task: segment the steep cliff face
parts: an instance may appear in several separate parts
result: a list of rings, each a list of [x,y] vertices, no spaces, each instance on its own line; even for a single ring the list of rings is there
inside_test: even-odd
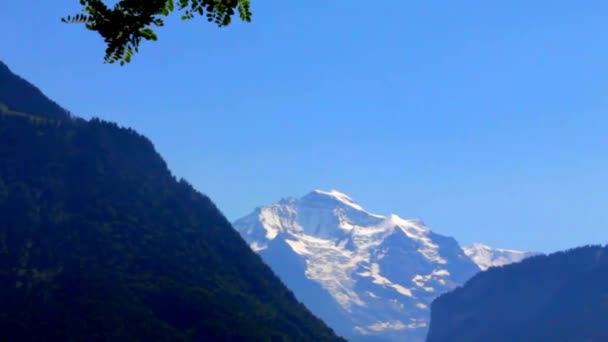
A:
[[[0,70],[0,98],[10,108],[0,111],[0,304],[0,340],[17,341],[210,341],[233,340],[286,341],[335,341],[340,340],[326,325],[307,310],[248,246],[209,199],[192,188],[185,180],[176,180],[149,140],[131,130],[98,120],[87,121],[62,115],[55,105],[32,86],[5,70]]]
[[[475,276],[462,287],[441,296],[432,303],[431,324],[427,342],[461,341],[608,341],[608,247],[588,246],[544,256],[535,256],[516,264],[490,269]]]

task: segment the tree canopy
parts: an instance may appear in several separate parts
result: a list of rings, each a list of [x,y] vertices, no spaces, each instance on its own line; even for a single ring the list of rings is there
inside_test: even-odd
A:
[[[119,62],[123,65],[130,62],[134,53],[138,52],[142,40],[156,41],[158,37],[153,28],[165,26],[163,17],[169,16],[177,9],[181,14],[181,20],[188,20],[198,16],[205,16],[208,21],[222,27],[230,24],[233,16],[237,14],[244,22],[250,22],[252,15],[250,8],[250,0],[120,0],[113,7],[109,7],[103,0],[79,0],[83,11],[78,14],[61,18],[62,22],[84,24],[87,29],[97,32],[103,37],[106,44],[104,62],[109,63]]]

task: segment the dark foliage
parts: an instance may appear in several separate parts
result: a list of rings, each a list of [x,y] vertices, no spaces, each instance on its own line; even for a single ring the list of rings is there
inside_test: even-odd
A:
[[[586,246],[546,256],[534,256],[520,263],[498,268],[493,268],[472,278],[466,285],[436,299],[432,306],[431,324],[427,342],[442,341],[573,341],[608,341],[608,247],[594,246]]]
[[[132,130],[98,120],[68,119],[64,120],[0,113],[0,340],[17,341],[332,341],[339,340],[329,328],[301,305],[257,255],[253,253],[210,200],[195,190],[185,181],[175,179],[149,141]],[[0,89],[3,96],[7,96],[10,87]],[[44,103],[39,99],[32,97],[32,103]],[[43,105],[32,112],[45,111]]]
[[[170,15],[177,6],[178,11],[183,11],[182,20],[189,20],[198,15],[205,15],[208,21],[214,23],[220,27],[230,25],[233,16],[237,13],[242,20],[247,22],[251,21],[250,0],[120,0],[112,7],[107,6],[104,0],[79,0],[82,7],[82,13],[67,17],[62,19],[63,22],[85,24],[86,28],[100,34],[107,45],[104,61],[108,63],[119,61],[121,65],[130,62],[133,54],[138,51],[142,39],[155,41],[158,37],[152,27],[164,26],[163,17]]]

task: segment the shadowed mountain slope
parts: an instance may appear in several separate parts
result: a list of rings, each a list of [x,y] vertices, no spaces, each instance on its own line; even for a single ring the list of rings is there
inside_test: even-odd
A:
[[[519,263],[490,269],[475,276],[462,287],[441,296],[432,303],[430,330],[427,338],[427,342],[452,341],[456,342],[495,341],[608,341],[608,247],[588,246],[544,256],[533,256]]]
[[[112,341],[334,341],[341,340],[325,324],[310,313],[246,244],[209,198],[196,191],[185,180],[176,180],[149,140],[134,131],[103,121],[71,118],[33,86],[16,77],[0,65],[0,101],[12,110],[33,115],[0,114],[0,304],[0,339],[15,341],[35,340]]]

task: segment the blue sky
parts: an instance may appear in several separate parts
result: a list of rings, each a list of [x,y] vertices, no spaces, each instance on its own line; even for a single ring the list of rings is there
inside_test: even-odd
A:
[[[58,9],[56,1],[37,0],[5,2],[2,10],[0,59],[64,106],[82,117],[98,116],[136,129],[151,138],[174,172],[211,197],[231,220],[245,215],[255,207],[288,196],[300,196],[315,188],[336,188],[348,194],[372,212],[422,218],[434,231],[454,236],[464,244],[478,241],[497,246],[549,252],[588,243],[606,243],[608,239],[608,20],[608,4],[604,1],[388,1],[373,3],[358,1],[252,1],[255,22],[220,30],[200,20],[180,24],[173,20],[159,32],[160,41],[144,45],[132,64],[124,67],[102,64],[104,43],[93,32],[58,22],[60,17],[78,10],[78,0],[71,0]]]

